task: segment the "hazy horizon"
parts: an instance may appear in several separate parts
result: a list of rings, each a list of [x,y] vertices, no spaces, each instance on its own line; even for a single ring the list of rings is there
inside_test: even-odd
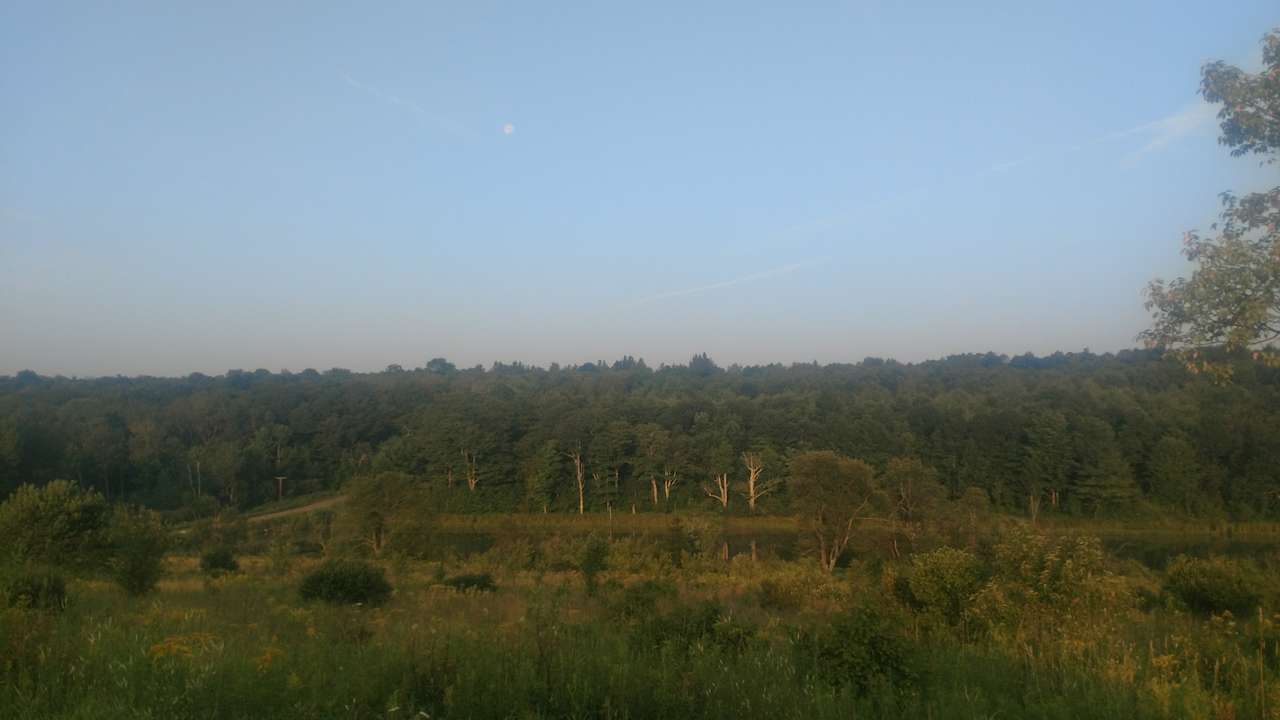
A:
[[[1274,3],[1248,0],[1237,4],[1071,3],[1046,8],[995,2],[977,8],[816,4],[802,9],[747,5],[543,8],[492,5],[378,10],[239,4],[193,8],[9,6],[0,11],[0,225],[0,373],[82,376],[220,374],[231,368],[375,370],[443,355],[461,367],[515,360],[542,366],[642,356],[653,367],[706,352],[721,365],[859,361],[868,355],[913,362],[963,353],[1111,352],[1132,348],[1148,319],[1140,293],[1149,278],[1182,274],[1181,233],[1213,223],[1221,191],[1249,192],[1274,181],[1276,168],[1232,157],[1218,143],[1214,110],[1196,96],[1200,65],[1218,59],[1256,69],[1261,32],[1280,23]]]
[[[413,362],[393,362],[375,367],[326,366],[318,365],[273,368],[257,366],[230,367],[218,370],[196,370],[171,374],[123,373],[96,375],[79,375],[42,372],[35,368],[24,368],[16,372],[34,372],[41,377],[62,377],[77,380],[89,380],[120,377],[135,378],[181,379],[197,374],[212,377],[222,377],[234,372],[254,373],[265,370],[273,374],[297,374],[314,371],[322,374],[334,370],[346,371],[357,374],[379,374],[395,368],[402,372],[425,371],[428,360],[442,359],[448,361],[458,371],[480,368],[487,372],[499,365],[521,365],[530,370],[547,370],[551,368],[571,369],[590,364],[610,366],[627,358],[640,362],[653,371],[666,367],[687,367],[691,360],[703,353],[691,353],[681,358],[656,361],[642,355],[628,355],[568,361],[531,362],[517,358],[472,362],[464,362],[450,357],[434,356]],[[745,368],[778,366],[789,367],[815,364],[822,366],[858,365],[870,360],[911,366],[934,362],[943,362],[953,357],[994,355],[1011,360],[1029,353],[1037,358],[1047,358],[1057,353],[1068,355],[1090,353],[1100,357],[1128,352],[1143,352],[1143,348],[1135,347],[1104,351],[1088,347],[1072,350],[1059,350],[1043,353],[1026,352],[1020,353],[1004,353],[991,350],[963,352],[913,359],[886,356],[868,355],[857,358],[792,360],[783,361],[741,362],[706,354],[717,367],[727,371],[735,366]],[[17,373],[0,371],[0,378],[13,378]]]

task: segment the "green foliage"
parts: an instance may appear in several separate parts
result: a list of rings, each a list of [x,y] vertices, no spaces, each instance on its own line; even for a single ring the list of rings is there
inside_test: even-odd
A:
[[[1181,492],[1163,488],[1165,476],[1178,488],[1187,475],[1163,474],[1151,465],[1162,437],[1184,437],[1198,459],[1199,494],[1192,513],[1280,519],[1274,467],[1280,467],[1280,372],[1252,365],[1227,389],[1187,376],[1156,352],[1128,351],[1117,354],[1065,353],[1044,357],[960,356],[907,366],[884,361],[852,365],[732,367],[702,377],[683,367],[575,370],[510,367],[436,375],[420,371],[361,374],[246,374],[223,378],[133,379],[127,404],[119,394],[120,380],[39,379],[36,383],[0,378],[1,463],[37,486],[71,470],[101,488],[109,474],[114,496],[164,509],[174,522],[199,521],[179,538],[187,549],[243,544],[247,526],[234,519],[230,495],[243,507],[275,497],[277,475],[295,496],[322,489],[340,490],[355,509],[339,505],[331,536],[306,538],[331,550],[356,547],[370,556],[432,557],[437,513],[577,511],[575,470],[564,458],[565,427],[582,442],[586,515],[681,511],[706,504],[698,485],[717,468],[728,473],[733,493],[747,488],[741,453],[761,449],[764,484],[777,482],[755,513],[791,514],[798,509],[787,458],[826,447],[868,462],[890,491],[927,474],[953,498],[984,491],[997,511],[1027,512],[1033,494],[1046,512],[1130,514],[1155,504],[1183,505]],[[918,510],[899,497],[875,511],[915,526]],[[933,530],[951,516],[938,505],[918,530]],[[79,450],[91,441],[105,446],[90,456]],[[745,503],[734,500],[728,514],[747,513]],[[479,481],[473,492],[466,481],[472,466]],[[249,418],[286,418],[256,424]]]
[[[778,612],[787,612],[796,610],[801,606],[802,596],[795,591],[795,587],[770,578],[761,581],[757,595],[759,604],[763,609]]]
[[[615,613],[624,620],[631,621],[651,616],[656,612],[660,603],[672,600],[678,596],[678,589],[671,583],[649,578],[625,587],[614,607]]]
[[[982,579],[979,560],[971,553],[948,547],[943,547],[926,553],[921,553],[912,557],[907,582],[910,596],[917,605],[926,611],[937,614],[953,625],[959,623],[965,615],[973,595],[979,589]]]
[[[114,513],[108,532],[108,540],[111,556],[109,563],[112,579],[130,595],[139,596],[152,592],[163,573],[163,559],[170,543],[169,533],[162,525],[157,514],[149,510],[119,507]]]
[[[1040,599],[1037,587],[1097,581],[1087,542],[1026,534],[1015,539],[1035,547],[1014,557],[1012,535],[991,548],[992,584],[1030,588],[1004,633],[926,633],[933,611],[905,611],[884,596],[862,562],[835,578],[810,563],[742,562],[727,568],[694,564],[620,585],[601,583],[602,602],[576,600],[562,582],[539,583],[537,571],[503,570],[501,594],[428,592],[435,564],[402,563],[395,595],[380,609],[300,605],[285,583],[254,563],[238,575],[208,580],[219,592],[186,589],[199,570],[177,562],[178,582],[144,604],[87,582],[64,612],[48,614],[0,607],[0,717],[136,717],[162,714],[168,718],[465,717],[792,718],[924,718],[1027,717],[1126,720],[1137,718],[1265,717],[1258,688],[1280,684],[1275,617],[1217,615],[1206,619],[1168,605],[1141,611],[1118,593],[1099,605],[1078,605],[1070,595],[1054,606]],[[761,580],[793,588],[799,602],[764,618],[747,602]],[[816,603],[807,586],[823,585],[858,594],[854,602]],[[912,562],[887,561],[883,580],[910,575]],[[968,564],[940,553],[921,554],[945,569]],[[1135,574],[1122,579],[1133,584],[1146,578],[1142,570],[1121,565]],[[471,575],[474,558],[459,560]]]
[[[802,674],[814,677],[834,686],[851,688],[858,696],[876,693],[908,695],[918,690],[921,678],[920,670],[907,641],[894,621],[870,606],[859,606],[832,619],[829,624],[817,628],[796,630],[792,638],[796,666]]]
[[[591,537],[585,544],[578,559],[578,568],[582,575],[586,591],[589,596],[594,596],[597,589],[597,579],[599,574],[607,569],[610,549],[609,545],[604,539],[597,537]]]
[[[691,603],[673,602],[665,611],[659,610],[640,616],[630,624],[630,636],[633,647],[644,648],[666,647],[677,652],[686,652],[699,647],[711,647],[730,652],[740,652],[746,648],[755,632],[751,626],[730,616],[721,602],[713,600],[704,600]]]
[[[1168,283],[1157,278],[1147,286],[1147,308],[1153,313],[1153,325],[1140,336],[1151,346],[1175,349],[1190,371],[1208,373],[1220,379],[1232,376],[1232,366],[1198,352],[1207,346],[1222,346],[1230,353],[1240,354],[1280,338],[1280,186],[1240,198],[1224,192],[1221,221],[1215,225],[1216,235],[1206,238],[1194,230],[1185,234],[1182,254],[1196,266],[1190,278],[1178,278]],[[1222,104],[1220,142],[1232,148],[1232,155],[1258,154],[1274,163],[1280,150],[1280,28],[1267,34],[1263,40],[1263,68],[1255,75],[1218,61],[1203,67],[1201,93],[1208,102]],[[1253,356],[1280,367],[1280,355],[1272,349],[1262,349]]]
[[[882,484],[889,495],[893,515],[902,522],[915,524],[931,520],[947,496],[946,488],[939,482],[936,470],[926,465],[918,458],[895,457],[890,459],[882,476]]]
[[[240,568],[232,549],[223,547],[210,550],[201,556],[200,565],[202,572],[210,574],[238,572]]]
[[[1050,603],[1065,603],[1084,594],[1096,579],[1105,575],[1105,557],[1100,539],[1092,536],[1067,536],[1056,538],[1036,533],[1025,527],[1014,527],[1003,536],[993,549],[993,573],[998,579],[1019,584],[1039,600]]]
[[[434,530],[435,498],[429,487],[419,478],[400,472],[382,472],[354,477],[345,487],[347,499],[338,516],[339,531],[350,545],[376,557],[381,556],[384,552],[405,557],[422,558],[428,553]]]
[[[794,508],[816,540],[820,565],[829,571],[834,570],[851,540],[855,528],[863,518],[882,509],[887,502],[876,481],[874,469],[864,461],[845,457],[830,451],[810,451],[795,456],[790,463],[790,486]]]
[[[389,599],[392,588],[381,568],[366,562],[351,560],[328,561],[304,577],[299,589],[300,597],[305,600],[317,600],[336,605],[381,605]]]
[[[492,576],[488,573],[472,573],[470,574],[459,574],[443,579],[441,583],[460,592],[495,592],[498,588]]]
[[[40,487],[25,485],[19,487],[0,507],[0,538],[4,539],[3,550],[13,562],[77,568],[94,567],[102,561],[102,550],[110,515],[108,505],[100,494],[64,480],[56,480]]]
[[[1004,533],[990,550],[987,581],[970,597],[965,615],[974,630],[1005,635],[1026,631],[1023,624],[1044,622],[1043,617],[1058,617],[1061,623],[1077,622],[1070,618],[1087,617],[1103,608],[1128,608],[1137,601],[1133,590],[1117,584],[1105,565],[1105,558],[1100,539],[1090,536],[1065,536],[1056,538],[1035,532],[1023,526],[1015,526]]]
[[[1156,495],[1166,502],[1190,515],[1202,504],[1200,481],[1202,473],[1195,448],[1183,435],[1165,435],[1155,446],[1149,463],[1151,487]]]
[[[66,607],[67,595],[65,579],[61,575],[51,571],[24,571],[6,579],[4,586],[4,591],[9,607],[16,608],[60,611]]]
[[[1193,610],[1206,613],[1229,611],[1241,616],[1257,607],[1262,598],[1263,580],[1255,567],[1248,563],[1221,557],[1199,558],[1183,555],[1174,559],[1166,569],[1165,589]]]

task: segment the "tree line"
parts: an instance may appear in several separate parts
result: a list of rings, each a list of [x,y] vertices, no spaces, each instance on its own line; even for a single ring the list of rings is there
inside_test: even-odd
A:
[[[633,358],[563,367],[530,367],[519,363],[460,369],[439,357],[414,370],[392,366],[378,373],[232,371],[216,376],[73,379],[24,372],[0,379],[0,497],[21,486],[66,478],[114,499],[180,513],[212,513],[219,505],[240,508],[339,486],[358,477],[395,472],[431,489],[443,509],[459,512],[646,512],[698,508],[734,513],[791,513],[793,462],[802,452],[827,451],[860,461],[882,478],[910,467],[928,488],[953,499],[980,494],[994,507],[1025,514],[1124,515],[1151,512],[1239,518],[1280,518],[1280,369],[1239,360],[1231,383],[1217,383],[1154,351],[1136,350],[1116,354],[1058,353],[1044,357],[973,354],[914,364],[871,358],[855,364],[721,367],[703,353],[686,364],[653,368]]]

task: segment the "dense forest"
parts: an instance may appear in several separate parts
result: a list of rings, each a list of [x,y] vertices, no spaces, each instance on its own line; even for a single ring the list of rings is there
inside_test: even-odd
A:
[[[802,450],[831,449],[884,471],[893,458],[917,460],[956,498],[976,487],[996,506],[1014,512],[1126,515],[1151,513],[1242,518],[1280,518],[1280,369],[1242,361],[1230,383],[1217,383],[1149,350],[1099,355],[1087,351],[1039,357],[973,354],[914,364],[869,358],[857,364],[721,367],[703,354],[686,364],[653,369],[633,358],[549,369],[509,363],[461,370],[441,358],[412,371],[394,365],[379,373],[230,371],[220,377],[72,379],[43,377],[28,371],[0,379],[0,498],[22,484],[65,478],[96,488],[108,497],[181,513],[208,512],[219,506],[245,507],[337,487],[353,477],[387,471],[409,474],[440,490],[441,501],[454,511],[627,512],[699,507],[732,512],[786,512],[789,459]]]

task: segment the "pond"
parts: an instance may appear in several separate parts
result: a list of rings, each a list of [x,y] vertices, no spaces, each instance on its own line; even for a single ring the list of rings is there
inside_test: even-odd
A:
[[[1280,552],[1280,534],[1236,537],[1203,533],[1185,534],[1157,532],[1147,535],[1126,532],[1113,534],[1097,533],[1108,553],[1119,558],[1134,560],[1154,570],[1163,570],[1171,559],[1182,554],[1202,557],[1212,555],[1247,558],[1259,558]],[[465,558],[488,551],[501,539],[503,543],[523,540],[535,543],[555,535],[584,535],[588,532],[580,529],[538,530],[505,529],[499,532],[475,529],[450,529],[438,532],[433,539],[433,558]],[[730,556],[751,555],[753,551],[760,557],[794,560],[809,551],[809,539],[798,530],[768,529],[764,530],[731,530],[725,536]],[[850,548],[850,555],[866,558],[885,554],[889,545],[883,533],[860,533]],[[633,537],[649,538],[656,544],[670,543],[670,530],[622,530],[611,534],[614,539]]]

